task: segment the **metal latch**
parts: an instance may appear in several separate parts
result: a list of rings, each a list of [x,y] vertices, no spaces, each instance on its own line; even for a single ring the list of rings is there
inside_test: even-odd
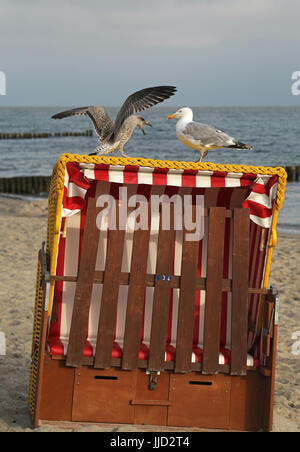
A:
[[[146,375],[147,373],[149,376],[149,382],[148,389],[151,390],[155,390],[157,385],[158,379],[158,375],[160,375],[160,372],[152,371],[146,371]]]

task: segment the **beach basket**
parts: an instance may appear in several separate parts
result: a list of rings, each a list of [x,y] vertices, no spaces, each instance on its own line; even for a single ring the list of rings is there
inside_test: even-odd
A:
[[[284,198],[286,174],[283,168],[275,168],[84,156],[66,154],[62,156],[54,167],[49,196],[48,229],[46,246],[39,252],[28,403],[34,426],[47,422],[81,422],[137,424],[229,430],[272,430],[272,420],[278,314],[278,296],[275,287],[267,288],[273,247],[277,244],[276,220]]]

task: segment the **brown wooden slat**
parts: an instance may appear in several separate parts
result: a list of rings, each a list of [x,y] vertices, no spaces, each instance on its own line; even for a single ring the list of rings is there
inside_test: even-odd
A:
[[[139,229],[134,232],[131,267],[130,271],[128,295],[126,319],[124,338],[123,354],[122,359],[122,370],[128,370],[136,369],[138,361],[138,356],[140,345],[140,340],[143,317],[143,313],[146,285],[146,277],[150,235],[151,229],[151,201],[147,202],[148,218],[148,230],[143,230]],[[150,195],[157,195],[162,194],[162,188],[158,186],[153,186]]]
[[[50,276],[50,280],[55,281],[73,282],[77,282],[78,277],[60,276]],[[145,283],[146,287],[155,287],[156,281],[156,275],[148,274],[145,278]],[[222,279],[222,292],[232,292],[232,281],[228,279]],[[104,271],[96,271],[93,280],[94,284],[103,284],[104,278]],[[120,275],[120,285],[126,285],[126,286],[130,284],[130,273],[123,273],[123,271]],[[196,278],[196,290],[206,290],[206,278]],[[181,276],[175,276],[173,275],[170,282],[171,288],[180,288],[181,280]],[[248,294],[257,294],[266,295],[268,292],[268,290],[263,288],[248,288]]]
[[[160,218],[160,226],[158,242],[157,263],[156,270],[157,278],[155,286],[154,295],[152,319],[148,369],[151,371],[159,371],[163,369],[166,344],[170,300],[171,288],[170,282],[168,278],[172,273],[175,235],[174,232],[174,207],[171,203],[170,210],[170,230],[162,230],[162,218]]]
[[[136,368],[140,344],[141,329],[143,317],[143,312],[145,293],[146,288],[145,281],[147,266],[150,230],[136,230],[134,236],[132,261],[127,305],[126,320],[124,336],[124,341],[122,363],[122,370],[131,370]]]
[[[196,287],[199,247],[199,241],[183,241],[182,257],[181,278],[179,304],[177,334],[175,368],[175,372],[190,372],[192,363],[191,361],[192,353],[193,337]],[[195,218],[195,208],[193,208],[193,214]]]
[[[247,346],[248,324],[248,286],[249,264],[249,243],[250,225],[249,210],[244,208],[234,209],[233,232],[233,251],[232,284],[232,305],[231,338],[231,375],[245,375],[247,364]]]
[[[81,365],[85,343],[88,318],[93,286],[93,278],[95,270],[100,230],[96,226],[96,198],[89,198],[87,204],[86,221],[84,230],[82,243],[78,277],[75,294],[71,325],[66,363],[67,366],[76,367]],[[97,185],[97,193],[108,193],[110,184],[100,181]]]
[[[119,212],[119,204],[117,201],[116,206],[116,212],[117,226],[116,230],[110,230],[108,236],[107,253],[101,302],[97,341],[94,367],[104,369],[110,367],[112,352],[118,300],[122,262],[124,248],[125,230],[118,230]],[[137,185],[131,185],[126,188],[128,188],[128,198],[137,192]]]
[[[223,365],[219,364],[216,368],[217,373],[223,373],[230,374],[230,365]],[[163,362],[162,370],[175,371],[175,364],[173,361]],[[83,365],[90,366],[94,366],[94,357],[84,357],[82,363]],[[202,372],[202,363],[191,363],[191,371],[198,372]],[[121,362],[121,358],[111,358],[111,367],[121,367],[122,363]],[[138,360],[138,369],[148,369],[148,360]],[[63,361],[66,357],[58,355],[53,355],[50,359]],[[247,365],[247,371],[255,371],[257,368],[253,366],[249,368]],[[263,372],[265,371],[263,368]]]
[[[208,241],[207,272],[206,294],[205,303],[204,345],[203,356],[203,374],[213,374],[217,372],[219,358],[220,340],[221,307],[222,293],[223,260],[224,256],[225,217],[225,208],[219,207],[210,208],[209,222]]]

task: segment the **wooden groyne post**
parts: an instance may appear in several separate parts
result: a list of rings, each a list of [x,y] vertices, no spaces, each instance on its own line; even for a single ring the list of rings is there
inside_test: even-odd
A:
[[[5,178],[0,178],[0,193],[12,194],[29,195],[38,195],[47,194],[49,191],[51,176],[19,176],[21,177]]]
[[[289,182],[299,182],[300,180],[300,166],[289,166],[285,168],[288,177],[287,180]]]
[[[49,132],[35,133],[0,133],[0,140],[17,139],[39,139],[43,138],[60,137],[64,137],[73,136],[78,137],[80,136],[85,137],[89,137],[93,136],[93,131],[89,129],[89,130],[78,132],[57,132],[53,133]]]

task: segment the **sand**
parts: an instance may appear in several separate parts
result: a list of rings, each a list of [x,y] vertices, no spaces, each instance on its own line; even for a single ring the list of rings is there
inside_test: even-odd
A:
[[[6,355],[0,357],[0,431],[33,431],[27,406],[27,400],[34,302],[37,254],[42,242],[46,237],[47,209],[47,201],[25,202],[21,200],[0,197],[0,332],[5,332],[6,342]],[[298,331],[300,341],[300,236],[279,235],[278,245],[274,251],[270,279],[269,283],[278,287],[280,294],[279,331],[277,369],[275,392],[274,421],[274,431],[300,432],[300,355],[293,354],[293,344],[297,341],[291,337]],[[104,427],[86,426],[77,428],[77,431],[145,431],[154,429],[145,427],[108,425]],[[37,431],[58,431],[53,427],[41,426]]]

